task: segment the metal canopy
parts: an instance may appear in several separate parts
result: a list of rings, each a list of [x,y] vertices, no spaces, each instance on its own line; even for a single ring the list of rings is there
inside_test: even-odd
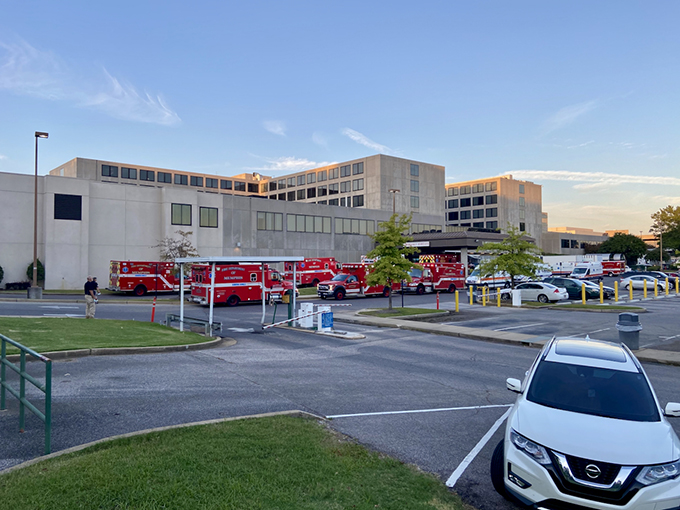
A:
[[[212,264],[211,275],[209,325],[210,334],[212,337],[212,331],[214,300],[215,270],[215,264],[243,264],[248,263],[261,265],[262,275],[262,316],[261,323],[264,324],[266,311],[265,304],[265,264],[269,263],[290,262],[299,262],[304,261],[304,257],[298,256],[221,256],[215,256],[211,257],[183,257],[175,259],[175,263],[180,265],[180,274],[184,275],[182,266],[186,263],[193,264]],[[184,317],[184,278],[180,278],[180,331],[183,331]],[[293,288],[292,297],[294,310],[296,305],[295,293],[296,275],[296,265],[293,265]]]

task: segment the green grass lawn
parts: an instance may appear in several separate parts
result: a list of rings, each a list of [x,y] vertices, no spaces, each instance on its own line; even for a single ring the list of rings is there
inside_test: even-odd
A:
[[[26,318],[0,317],[0,334],[38,352],[46,352],[79,349],[97,348],[160,346],[194,344],[208,341],[205,337],[189,331],[183,332],[154,323],[135,321],[113,320],[90,320],[71,318]],[[8,353],[19,352],[16,348],[8,346]]]
[[[407,316],[445,312],[446,310],[423,309],[421,308],[395,307],[391,310],[386,309],[372,310],[368,310],[359,312],[359,315],[366,315],[378,317],[385,317],[387,318],[392,317]]]
[[[281,416],[234,421],[165,431],[103,443],[84,450],[42,462],[0,477],[0,510],[119,509],[234,509],[311,510],[326,509],[461,510],[466,507],[433,476],[349,441],[311,419]]]

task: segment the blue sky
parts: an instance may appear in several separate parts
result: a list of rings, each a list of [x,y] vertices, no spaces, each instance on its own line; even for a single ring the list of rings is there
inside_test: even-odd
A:
[[[543,185],[543,204],[551,227],[568,226],[648,232],[652,213],[667,205],[680,205],[680,2],[581,1],[297,2],[86,2],[0,1],[0,172],[33,173],[34,130],[50,132],[50,139],[40,141],[40,174],[75,157],[113,160],[135,164],[226,175],[255,171],[272,176],[381,152],[446,166],[447,182],[509,174]]]

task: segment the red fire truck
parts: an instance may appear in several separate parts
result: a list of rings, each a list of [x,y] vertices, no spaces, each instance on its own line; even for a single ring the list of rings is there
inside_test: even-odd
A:
[[[453,293],[458,289],[463,289],[465,286],[465,264],[457,263],[427,262],[420,263],[423,269],[412,268],[409,273],[411,277],[411,282],[406,283],[404,287],[404,292],[414,292],[421,295],[426,292],[445,291]]]
[[[342,265],[332,256],[327,258],[306,258],[300,262],[295,262],[295,270],[297,286],[316,286],[319,282],[332,279],[341,269]],[[292,281],[293,277],[293,269],[294,267],[292,262],[288,262],[284,264],[284,270],[283,275],[286,280]]]
[[[613,260],[611,261],[602,261],[603,273],[609,277],[614,276],[620,275],[626,271],[626,264],[625,260]]]
[[[168,292],[179,291],[180,281],[173,261],[118,261],[110,260],[109,285],[107,289],[113,291],[132,292],[138,296],[142,296],[149,292]],[[189,284],[185,282],[185,286],[188,291]]]
[[[320,282],[317,286],[317,294],[323,299],[329,297],[333,297],[337,300],[341,300],[348,296],[377,296],[381,295],[385,297],[389,296],[391,292],[400,291],[401,287],[400,282],[394,282],[391,287],[381,285],[375,286],[368,286],[365,279],[370,271],[371,264],[367,263],[343,263],[341,272],[337,274],[330,280]]]
[[[257,301],[262,301],[262,281],[263,273],[261,264],[223,264],[215,266],[215,292],[214,303],[225,303],[229,306],[237,306],[240,302]],[[211,283],[211,265],[205,264],[194,264],[192,270],[191,301],[204,305],[209,304],[209,298]],[[265,299],[281,299],[285,291],[293,288],[292,282],[284,281],[279,272],[265,265],[264,272]]]

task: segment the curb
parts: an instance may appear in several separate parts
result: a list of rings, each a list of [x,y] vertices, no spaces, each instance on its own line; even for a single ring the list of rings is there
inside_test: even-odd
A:
[[[57,360],[90,356],[105,355],[120,355],[143,354],[149,354],[171,352],[192,351],[208,349],[219,346],[224,343],[226,348],[232,346],[237,343],[235,339],[224,337],[211,341],[194,344],[190,344],[170,346],[127,347],[117,348],[101,348],[46,352],[41,354],[53,360]],[[14,354],[6,356],[6,360],[14,362],[20,360],[20,355]]]
[[[292,416],[307,417],[321,420],[325,420],[325,417],[319,416],[300,410],[289,410],[284,411],[241,416],[209,420],[152,428],[119,435],[111,436],[46,455],[35,458],[0,471],[0,476],[22,469],[41,462],[47,460],[82,450],[95,445],[108,442],[119,439],[128,438],[152,433],[181,428],[222,423],[223,422],[271,417],[276,416]]]

